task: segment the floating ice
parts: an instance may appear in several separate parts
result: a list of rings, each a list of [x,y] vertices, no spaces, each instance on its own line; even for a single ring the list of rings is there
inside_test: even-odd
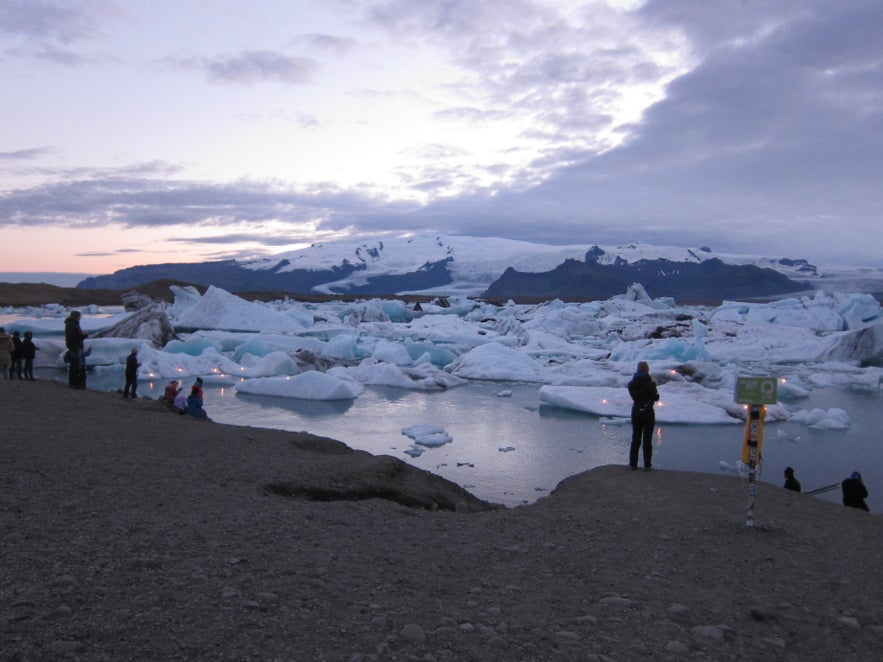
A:
[[[793,422],[798,422],[807,424],[810,428],[840,430],[847,430],[851,425],[851,421],[845,410],[838,408],[830,408],[827,411],[819,408],[815,408],[811,410],[801,410],[794,413],[790,419]]]
[[[813,419],[812,425],[836,428],[850,423],[835,414],[790,413],[794,403],[818,388],[849,388],[878,393],[883,375],[883,324],[880,305],[871,295],[816,292],[813,296],[762,303],[727,302],[717,307],[678,307],[670,300],[651,300],[637,283],[624,295],[590,303],[567,303],[556,300],[533,305],[498,305],[453,297],[449,307],[433,302],[416,311],[401,301],[375,300],[305,304],[293,301],[250,302],[213,287],[203,295],[193,288],[173,287],[176,302],[165,309],[179,336],[161,349],[153,338],[87,338],[88,364],[95,371],[120,371],[132,346],[139,346],[140,380],[204,378],[208,383],[236,385],[239,390],[299,398],[357,397],[365,385],[439,391],[474,380],[512,381],[537,384],[540,403],[586,412],[613,422],[627,422],[631,404],[625,388],[638,360],[649,360],[663,399],[655,411],[659,422],[711,424],[744,421],[745,409],[732,400],[737,377],[762,375],[780,377],[779,392],[782,403],[767,407],[767,421]],[[34,331],[38,351],[36,366],[64,369],[63,321],[70,309],[54,305],[23,309],[17,318],[4,311],[8,331]],[[128,315],[121,307],[86,306],[81,325],[91,332],[125,323]],[[324,379],[310,373],[331,376],[313,392],[300,381]]]
[[[449,369],[453,375],[467,379],[506,380],[528,382],[535,382],[542,381],[540,366],[533,358],[513,348],[505,346],[496,341],[472,349],[451,363]]]
[[[315,371],[309,371],[294,376],[286,377],[267,377],[247,380],[236,384],[237,391],[244,393],[311,400],[349,400],[354,399],[362,393],[364,388],[356,382],[342,379],[328,374]]]
[[[568,386],[542,386],[539,393],[541,402],[559,407],[606,417],[630,418],[631,414],[632,401],[624,385],[618,388]],[[667,423],[720,424],[741,422],[722,407],[702,401],[690,394],[667,391],[664,387],[660,387],[660,400],[654,407],[657,422]]]
[[[403,434],[413,439],[416,444],[427,447],[436,447],[444,445],[451,442],[452,438],[449,434],[445,432],[444,428],[423,423],[410,426],[402,429]]]

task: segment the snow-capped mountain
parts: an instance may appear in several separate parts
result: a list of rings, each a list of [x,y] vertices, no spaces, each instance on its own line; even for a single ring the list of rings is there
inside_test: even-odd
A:
[[[837,275],[845,277],[845,270],[822,269],[803,260],[717,253],[708,248],[688,248],[635,242],[618,246],[580,245],[546,245],[507,239],[422,234],[404,237],[386,237],[373,240],[327,242],[261,259],[190,264],[163,264],[134,267],[82,281],[79,288],[130,289],[154,280],[168,278],[204,285],[214,285],[230,291],[275,291],[306,294],[398,295],[407,294],[459,294],[471,296],[597,298],[624,291],[623,283],[643,282],[652,296],[701,299],[778,295],[813,288],[815,283]],[[873,270],[866,275],[871,282],[883,280],[883,270]]]

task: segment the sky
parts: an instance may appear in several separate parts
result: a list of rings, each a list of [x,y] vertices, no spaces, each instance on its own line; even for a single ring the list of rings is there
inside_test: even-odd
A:
[[[605,0],[187,0],[0,0],[0,226],[0,271],[107,273],[133,265],[261,257],[328,241],[420,233],[499,237],[551,244],[616,244],[635,240],[850,265],[883,266],[883,4],[878,0]]]

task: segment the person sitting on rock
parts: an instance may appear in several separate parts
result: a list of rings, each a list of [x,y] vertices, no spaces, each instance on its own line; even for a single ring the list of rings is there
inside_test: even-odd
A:
[[[783,487],[785,489],[797,492],[801,492],[801,485],[799,481],[795,478],[794,473],[794,469],[791,467],[787,467],[784,471],[785,482]]]
[[[843,497],[843,505],[854,508],[870,511],[865,501],[868,496],[868,492],[862,480],[861,474],[855,470],[850,477],[841,482],[841,486]]]
[[[174,379],[169,381],[164,390],[163,400],[170,405],[174,404],[176,397],[182,390],[179,386],[177,380]]]
[[[192,416],[203,419],[207,418],[207,414],[203,407],[203,400],[199,393],[199,389],[194,385],[191,390],[190,394],[187,398],[187,413]]]

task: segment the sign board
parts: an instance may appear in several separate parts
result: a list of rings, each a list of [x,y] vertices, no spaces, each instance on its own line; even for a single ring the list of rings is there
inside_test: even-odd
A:
[[[735,401],[740,404],[769,405],[777,404],[777,379],[774,377],[738,377],[736,382],[735,391]]]

